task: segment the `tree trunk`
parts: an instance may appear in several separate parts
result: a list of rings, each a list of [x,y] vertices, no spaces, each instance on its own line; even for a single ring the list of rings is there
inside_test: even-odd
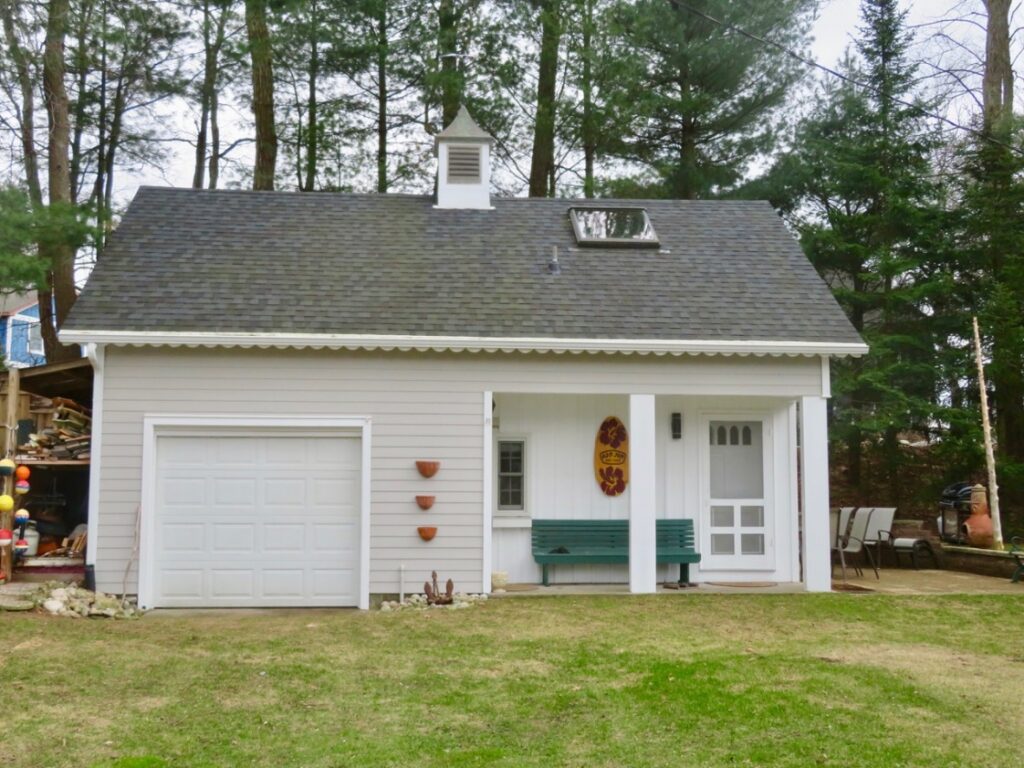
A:
[[[209,0],[204,0],[202,8],[203,19],[202,26],[202,32],[204,48],[204,74],[199,93],[200,109],[200,118],[198,126],[192,187],[198,189],[203,188],[207,157],[207,135],[211,97],[216,71],[216,61],[213,47],[211,10]]]
[[[318,159],[318,125],[317,102],[317,89],[319,70],[319,58],[318,41],[319,21],[316,0],[308,0],[310,11],[309,27],[310,31],[310,59],[308,77],[307,150],[305,183],[302,188],[306,191],[314,191]]]
[[[554,170],[555,103],[559,45],[561,32],[560,0],[540,0],[541,44],[539,60],[536,112],[529,183],[529,197],[546,197],[554,186],[550,183]]]
[[[1011,0],[985,0],[987,19],[985,63],[982,87],[983,107],[983,124],[986,132],[999,135],[1009,133],[1013,106],[1013,75],[1010,45],[1009,19]]]
[[[456,6],[457,0],[440,0],[438,13],[439,25],[439,34],[438,39],[441,63],[441,91],[442,125],[446,126],[454,120],[461,104],[462,94],[461,75],[458,58],[458,28],[460,15]]]
[[[38,210],[43,204],[39,170],[38,152],[35,145],[34,126],[34,89],[27,57],[20,44],[16,20],[20,18],[19,8],[16,0],[0,0],[0,11],[4,32],[8,40],[8,50],[14,65],[21,98],[21,111],[19,125],[19,132],[21,141],[26,183],[33,207]]]
[[[219,100],[219,96],[215,88],[211,100],[209,120],[210,122],[210,136],[211,142],[209,159],[208,186],[209,189],[216,189],[219,177],[220,147],[220,136],[218,114]]]
[[[271,42],[267,25],[266,0],[245,0],[245,14],[252,69],[252,89],[256,150],[253,180],[253,190],[274,190],[278,142],[275,127],[272,53]]]
[[[993,387],[999,454],[1014,463],[1024,463],[1024,354],[1021,349],[1021,331],[1019,318],[1024,310],[1024,289],[1015,277],[1019,272],[1008,265],[1022,257],[1014,253],[992,252],[992,275],[1002,308],[997,319],[991,323],[992,359],[990,370]],[[1011,143],[1013,136],[1013,77],[1009,23],[1011,0],[985,0],[987,15],[986,53],[983,81],[983,130],[995,141],[986,156],[988,160],[984,172],[990,185],[989,193],[1011,199],[1012,186],[1019,183],[1009,170],[1017,163],[1002,145]],[[1024,503],[1024,488],[1019,484],[1007,484],[1007,502]],[[1019,214],[1009,206],[1003,206],[1008,223]]]
[[[377,192],[382,194],[387,192],[388,187],[387,168],[388,136],[387,117],[388,96],[387,65],[388,42],[387,35],[387,2],[381,2],[378,7],[377,54]]]
[[[595,196],[595,183],[594,170],[597,141],[593,101],[593,0],[583,0],[582,41],[582,80],[581,84],[582,94],[582,117],[581,136],[585,161],[583,197],[590,199]]]
[[[65,71],[64,48],[69,10],[69,0],[49,0],[43,59],[43,88],[48,117],[48,177],[50,206],[70,209],[72,204],[68,153],[70,140],[69,103],[64,81]],[[69,244],[59,243],[40,250],[49,257],[50,273],[46,286],[39,292],[41,329],[47,360],[53,362],[80,357],[78,347],[62,345],[57,338],[57,331],[65,320],[76,298],[74,279],[74,250]]]

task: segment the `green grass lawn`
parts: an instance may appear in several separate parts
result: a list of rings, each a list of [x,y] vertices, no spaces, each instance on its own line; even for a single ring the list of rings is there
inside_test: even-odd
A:
[[[496,600],[471,610],[397,613],[326,611],[152,615],[137,621],[57,619],[35,614],[0,614],[3,735],[0,740],[0,764],[9,768],[55,766],[544,766],[985,766],[1021,766],[1024,750],[1024,597],[896,597],[836,595],[684,595],[649,597],[569,597]]]

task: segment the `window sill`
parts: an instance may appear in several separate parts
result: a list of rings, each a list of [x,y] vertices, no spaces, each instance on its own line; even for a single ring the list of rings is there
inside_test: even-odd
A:
[[[530,517],[508,516],[499,516],[495,515],[492,519],[492,528],[528,528],[532,527],[532,520]]]

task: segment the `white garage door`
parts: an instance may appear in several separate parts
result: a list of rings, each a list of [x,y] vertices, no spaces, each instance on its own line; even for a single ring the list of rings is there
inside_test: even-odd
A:
[[[170,607],[357,606],[359,587],[361,450],[359,436],[311,436],[297,433],[268,432],[253,434],[161,435],[157,437],[153,580],[154,606]]]

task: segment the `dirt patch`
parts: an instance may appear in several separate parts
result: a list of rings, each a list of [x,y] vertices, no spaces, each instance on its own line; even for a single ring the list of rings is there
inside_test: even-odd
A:
[[[1018,694],[1024,687],[1024,663],[1014,658],[976,653],[963,649],[957,650],[924,644],[895,645],[883,644],[864,644],[836,649],[821,656],[822,660],[838,663],[878,667],[896,675],[903,676],[939,695],[946,694],[967,700],[990,711],[991,725],[999,724],[1016,732],[1024,731],[1024,702]]]

